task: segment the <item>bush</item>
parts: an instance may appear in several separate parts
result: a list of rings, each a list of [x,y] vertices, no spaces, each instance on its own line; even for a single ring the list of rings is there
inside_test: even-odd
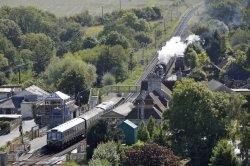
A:
[[[110,141],[106,143],[100,143],[94,151],[92,159],[90,163],[91,164],[96,163],[94,162],[109,164],[107,163],[112,163],[110,164],[115,165],[119,160],[119,154],[117,152],[117,144],[115,142],[111,141]]]
[[[146,144],[146,145],[138,147],[134,147],[125,151],[125,156],[123,159],[123,165],[134,165],[153,166],[178,166],[180,165],[180,161],[178,157],[175,156],[171,150],[164,147],[160,146],[156,144]]]

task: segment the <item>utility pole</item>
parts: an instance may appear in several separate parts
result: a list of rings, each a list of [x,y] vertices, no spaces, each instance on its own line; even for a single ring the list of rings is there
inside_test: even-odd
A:
[[[154,34],[155,44],[155,49],[156,47],[156,43],[157,36],[156,32],[157,34],[156,29]]]
[[[120,11],[121,9],[121,0],[119,0],[120,4]]]
[[[104,17],[103,12],[103,6],[101,6],[102,19],[103,21],[103,15]]]
[[[21,82],[21,76],[20,72],[21,70],[22,69],[18,68],[19,78],[18,84],[22,83]]]
[[[166,32],[166,23],[165,18],[163,18],[164,26],[164,32]]]
[[[173,20],[172,14],[173,10],[171,8],[171,24]]]

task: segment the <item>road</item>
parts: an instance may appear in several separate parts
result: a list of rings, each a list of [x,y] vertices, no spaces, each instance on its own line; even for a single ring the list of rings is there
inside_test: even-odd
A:
[[[11,141],[20,136],[19,127],[16,128],[9,133],[10,134],[0,136],[0,147],[4,145],[9,141]],[[23,131],[24,134],[26,131],[30,131],[33,126],[37,126],[36,125],[33,119],[31,120],[22,121]]]

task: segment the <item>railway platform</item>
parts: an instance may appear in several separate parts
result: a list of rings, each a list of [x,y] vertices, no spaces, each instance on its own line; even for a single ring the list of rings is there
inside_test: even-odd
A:
[[[20,161],[25,160],[26,160],[31,157],[34,153],[38,153],[42,148],[43,147],[47,144],[46,139],[47,141],[46,136],[48,135],[44,135],[44,136],[36,138],[30,141],[30,149],[27,153],[22,155],[19,159]]]

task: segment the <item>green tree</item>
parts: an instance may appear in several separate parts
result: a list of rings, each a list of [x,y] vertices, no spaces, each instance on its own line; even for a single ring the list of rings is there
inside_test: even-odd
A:
[[[151,37],[147,34],[143,32],[140,32],[136,34],[134,38],[135,38],[135,40],[139,43],[145,43],[150,44],[152,41]]]
[[[119,155],[117,151],[117,145],[116,143],[112,141],[107,141],[109,142],[99,144],[96,149],[95,149],[93,154],[92,159],[90,162],[94,160],[106,160],[112,165],[116,165],[118,163],[119,159]]]
[[[8,66],[8,59],[3,55],[5,54],[1,54],[0,52],[0,69],[2,69]]]
[[[91,158],[93,151],[97,146],[98,144],[102,142],[113,141],[117,142],[123,138],[123,134],[121,130],[117,128],[108,121],[106,120],[101,119],[95,124],[91,127],[87,135],[87,143],[89,146],[87,150],[88,152],[88,158]]]
[[[148,120],[147,128],[150,136],[151,141],[152,140],[154,140],[154,136],[158,134],[158,127],[157,129],[158,125],[157,127],[156,121],[151,115]]]
[[[246,59],[248,67],[250,68],[250,47],[249,47],[246,54],[247,58],[247,61]]]
[[[206,0],[207,5],[206,6],[210,15],[211,16],[216,19],[220,20],[226,23],[226,24],[230,24],[234,26],[238,26],[241,25],[242,21],[240,10],[241,11],[240,7],[241,8],[240,4],[243,2],[239,0],[225,0],[221,1],[211,0]],[[235,20],[236,18],[237,20],[237,21]],[[227,13],[229,14],[224,14]]]
[[[86,88],[90,88],[96,80],[96,70],[94,66],[86,63],[80,59],[70,54],[68,54],[64,56],[66,57],[61,58],[61,59],[57,57],[52,58],[52,59],[45,72],[44,77],[44,82],[49,85],[51,85],[58,89],[63,91],[68,94],[75,95],[80,91],[84,90]]]
[[[217,143],[218,140],[226,135],[225,121],[221,120],[222,117],[218,115],[223,107],[227,107],[222,103],[224,102],[219,102],[217,107],[213,105],[218,101],[214,97],[212,93],[208,89],[206,85],[202,83],[197,83],[190,79],[184,79],[177,83],[172,94],[172,103],[169,110],[169,125],[170,131],[172,135],[172,146],[176,152],[185,156],[189,156],[192,162],[196,165],[205,165],[208,163],[212,150],[213,146]]]
[[[83,47],[84,49],[91,48],[95,47],[99,42],[98,41],[95,37],[86,37],[83,41]]]
[[[13,44],[15,47],[19,46],[20,42],[20,39],[22,32],[20,28],[14,21],[7,19],[0,19],[0,33],[4,34]]]
[[[186,65],[187,66],[193,69],[194,68],[197,66],[197,55],[195,51],[196,50],[194,50],[191,48],[187,48],[184,55],[184,61]]]
[[[127,49],[129,45],[128,41],[125,36],[122,35],[115,31],[110,32],[105,38],[105,42],[103,42],[107,45],[113,46],[117,45],[121,45],[122,47],[126,49],[126,47]]]
[[[213,150],[211,160],[210,158],[211,164],[209,165],[214,166],[238,166],[240,165],[234,152],[232,145],[231,145],[225,140],[220,140],[216,146],[215,146]]]
[[[109,72],[113,75],[115,76],[117,82],[124,80],[127,76],[127,71],[125,63],[126,62],[128,58],[126,55],[127,50],[123,49],[120,45],[117,45],[113,47],[106,47],[102,49],[96,65],[97,69],[97,73],[100,75],[105,74],[103,73]]]
[[[104,86],[111,85],[115,84],[115,77],[110,73],[105,73],[103,77],[102,84]]]
[[[91,26],[93,23],[93,19],[92,15],[90,15],[88,11],[83,11],[85,12],[82,12],[74,16],[70,17],[72,19],[76,22],[80,23],[82,26]]]
[[[243,160],[242,165],[246,166],[250,164],[250,141],[249,143],[250,137],[250,120],[249,122],[250,116],[250,95],[246,96],[246,102],[243,106],[243,108],[240,114],[239,122],[239,126],[240,126],[238,133],[239,131],[240,141],[241,141],[239,147],[241,151],[241,156]]]
[[[203,66],[205,63],[210,61],[210,60],[205,51],[202,52],[198,54],[197,55],[197,65],[199,66]]]
[[[59,32],[59,26],[57,25],[58,21],[55,15],[52,14],[47,12],[44,12],[36,8],[32,7],[25,7],[21,6],[21,7],[10,8],[6,8],[6,7],[0,9],[1,11],[5,13],[2,17],[2,18],[6,18],[12,20],[17,24],[18,24],[21,29],[23,33],[44,33],[52,38],[56,40],[58,32]]]
[[[33,53],[31,57],[31,59],[33,63],[33,68],[36,73],[39,73],[45,70],[45,66],[47,66],[50,60],[53,55],[54,47],[54,43],[51,39],[51,38],[46,35],[41,33],[37,34],[33,33],[29,33],[31,34],[27,34],[21,37],[21,48],[24,49],[28,49],[32,51]]]
[[[0,33],[0,54],[1,52],[4,56],[4,57],[8,59],[8,63],[9,65],[13,65],[18,63],[19,59],[16,49],[10,40],[9,40],[4,36]]]
[[[151,138],[150,137],[147,127],[144,122],[145,121],[141,121],[139,126],[138,135],[138,139],[142,141],[147,141]]]

